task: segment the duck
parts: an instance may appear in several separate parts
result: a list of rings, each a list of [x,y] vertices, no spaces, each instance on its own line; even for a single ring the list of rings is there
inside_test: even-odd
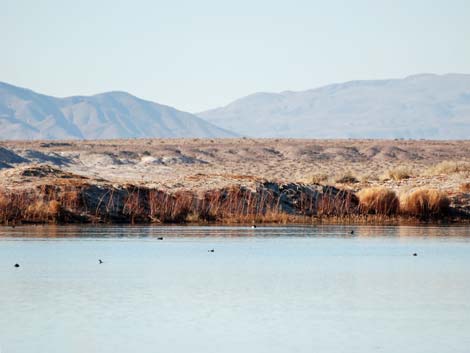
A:
[[[14,266],[15,268],[19,268],[20,266],[17,262]]]
[[[207,251],[213,253],[216,251],[214,249],[210,249],[210,250]]]
[[[98,260],[99,262],[99,264],[105,263],[100,259]]]

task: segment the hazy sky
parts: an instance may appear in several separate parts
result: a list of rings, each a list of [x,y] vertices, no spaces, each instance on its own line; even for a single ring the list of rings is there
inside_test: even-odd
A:
[[[147,0],[120,1],[78,0],[0,0],[0,80],[56,96],[98,93],[111,90],[124,90],[143,98],[174,106],[179,109],[195,112],[226,104],[235,99],[257,91],[301,90],[347,80],[400,77],[423,72],[444,73],[453,72],[470,73],[470,0],[401,0],[387,1],[373,0],[345,1],[203,0],[171,0],[167,1]]]

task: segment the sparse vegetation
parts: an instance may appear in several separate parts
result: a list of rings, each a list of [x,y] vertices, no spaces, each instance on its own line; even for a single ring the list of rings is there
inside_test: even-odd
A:
[[[317,184],[321,184],[327,181],[329,177],[328,174],[324,173],[320,173],[316,174],[313,174],[307,181],[308,183]]]
[[[361,183],[369,183],[374,181],[378,181],[380,179],[374,174],[362,174],[359,179]]]
[[[442,175],[442,174],[446,175],[455,173],[466,172],[470,172],[470,162],[466,162],[460,161],[461,162],[453,161],[443,161],[429,168],[426,172],[427,175]]]
[[[341,184],[349,184],[358,183],[359,181],[356,177],[351,171],[348,171],[343,174],[339,175],[335,178],[335,182]]]
[[[386,172],[383,178],[384,179],[399,181],[400,180],[408,179],[413,176],[411,175],[413,174],[411,170],[407,167],[406,167],[400,166],[402,167],[398,167],[390,169]]]
[[[361,212],[368,214],[387,215],[392,215],[397,214],[399,207],[399,200],[395,192],[392,190],[381,187],[374,187],[370,188],[366,188],[358,192],[357,196],[359,197],[359,205]]]
[[[358,203],[353,193],[331,187],[320,187],[315,192],[307,186],[288,184],[284,186],[273,183],[260,184],[256,190],[238,186],[206,191],[202,193],[183,191],[171,193],[160,190],[130,185],[119,187],[108,185],[98,187],[72,180],[62,181],[54,185],[47,184],[35,189],[25,189],[13,191],[7,190],[0,191],[0,223],[53,223],[78,221],[83,222],[123,222],[134,223],[151,222],[160,223],[213,222],[243,223],[252,222],[286,222],[296,219],[306,219],[316,216],[326,217],[352,214]]]
[[[213,143],[205,139],[75,141],[68,143],[21,142],[5,141],[2,146],[23,157],[22,150],[37,151],[23,156],[32,159],[22,163],[0,164],[0,223],[26,222],[106,222],[153,223],[192,222],[312,222],[318,220],[328,222],[364,222],[381,220],[428,218],[437,213],[433,204],[441,204],[437,197],[430,194],[414,202],[414,209],[404,203],[397,211],[394,190],[399,194],[411,188],[423,188],[448,190],[452,198],[452,217],[470,218],[470,166],[470,162],[452,162],[448,160],[470,160],[468,153],[470,142],[435,141],[431,142],[409,141],[400,143],[399,150],[394,141],[366,140],[333,141],[328,140],[240,139],[213,139]],[[281,198],[278,190],[281,185],[290,185]],[[259,187],[273,181],[269,192]],[[366,186],[387,188],[359,191]],[[430,175],[423,172],[434,162]],[[337,187],[348,191],[337,189],[327,184],[337,182]],[[310,195],[309,188],[323,197]],[[143,155],[153,157],[142,160]],[[381,178],[386,174],[387,183]],[[309,170],[313,175],[305,174]]]

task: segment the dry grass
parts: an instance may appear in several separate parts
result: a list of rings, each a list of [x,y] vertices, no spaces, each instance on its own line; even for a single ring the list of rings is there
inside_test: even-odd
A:
[[[413,176],[412,170],[406,167],[397,167],[395,168],[390,169],[384,174],[383,179],[386,180],[393,180],[397,181],[401,180],[408,179]]]
[[[309,187],[300,185],[294,200],[286,204],[286,194],[280,193],[279,189],[267,187],[262,184],[255,189],[240,186],[236,186],[200,192],[182,191],[171,193],[161,190],[131,185],[116,187],[109,185],[99,187],[85,183],[81,185],[73,184],[44,184],[36,188],[11,191],[3,190],[0,194],[0,223],[6,224],[13,223],[104,222],[144,223],[149,222],[166,223],[203,222],[248,223],[256,222],[283,223],[303,221],[317,217],[349,217],[357,211],[357,198],[352,192],[327,186],[321,187],[322,193],[308,192]]]
[[[402,195],[400,199],[400,210],[402,214],[408,215],[420,218],[432,218],[447,215],[449,211],[450,201],[446,194],[436,189],[423,189],[425,188],[412,191],[410,193]]]
[[[356,194],[359,198],[359,207],[361,212],[369,214],[384,215],[390,216],[391,215],[397,214],[399,207],[399,200],[395,192],[392,190],[381,187],[374,187],[372,188],[367,188],[360,191]]]
[[[61,209],[61,205],[59,201],[53,200],[49,201],[37,200],[32,203],[26,208],[24,216],[25,219],[30,222],[55,222],[58,220]]]
[[[378,178],[376,174],[368,173],[370,174],[365,174],[361,175],[359,179],[361,183],[368,183],[381,180]]]
[[[8,223],[13,221],[20,217],[22,212],[19,200],[18,195],[14,193],[11,193],[5,190],[0,190],[0,222],[8,224]]]
[[[335,179],[335,183],[343,184],[347,184],[358,183],[359,181],[355,175],[350,171],[348,171],[343,174],[338,175]]]
[[[464,172],[470,172],[470,163],[462,161],[443,161],[429,168],[426,172],[427,175],[445,175]]]
[[[307,178],[306,182],[309,183],[316,184],[320,184],[325,183],[328,179],[329,178],[328,174],[324,173],[317,173],[319,174],[314,174]]]
[[[470,182],[465,182],[467,183],[463,183],[459,186],[459,190],[462,192],[469,193],[470,191]]]

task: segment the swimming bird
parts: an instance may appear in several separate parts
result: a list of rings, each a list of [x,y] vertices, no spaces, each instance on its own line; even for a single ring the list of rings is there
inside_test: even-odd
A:
[[[417,253],[413,253],[413,256],[417,256]]]
[[[156,238],[159,240],[163,240],[165,238],[161,237]]]
[[[354,234],[354,230],[351,230],[350,233],[352,236]]]
[[[20,266],[17,262],[14,266],[15,268],[19,268]]]
[[[257,229],[256,225],[252,225],[251,228],[255,229],[256,227]]]
[[[216,251],[214,249],[210,249],[210,250],[207,251],[213,253]]]
[[[100,258],[99,260],[99,264],[102,264],[103,262]]]

